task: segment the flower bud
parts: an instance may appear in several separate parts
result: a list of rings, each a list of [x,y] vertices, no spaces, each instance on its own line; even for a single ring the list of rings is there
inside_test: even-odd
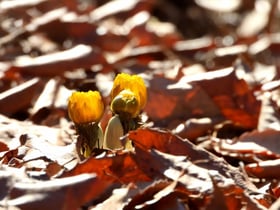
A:
[[[114,113],[119,114],[127,114],[131,117],[133,118],[137,116],[138,115],[140,110],[138,100],[134,93],[128,90],[123,90],[115,97],[111,103],[111,109]]]
[[[124,90],[128,90],[132,92],[137,99],[139,105],[138,106],[138,113],[143,109],[147,101],[147,92],[145,84],[143,80],[140,76],[136,75],[130,75],[125,73],[121,73],[117,75],[114,81],[113,86],[111,93],[111,96],[112,100]]]

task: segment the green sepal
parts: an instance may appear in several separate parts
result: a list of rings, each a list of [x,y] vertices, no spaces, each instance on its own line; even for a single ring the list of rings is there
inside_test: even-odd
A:
[[[103,144],[103,132],[99,124],[97,123],[87,123],[85,124],[77,124],[75,125],[78,133],[79,135],[77,147],[78,153],[86,158],[90,156],[95,148],[101,149]]]

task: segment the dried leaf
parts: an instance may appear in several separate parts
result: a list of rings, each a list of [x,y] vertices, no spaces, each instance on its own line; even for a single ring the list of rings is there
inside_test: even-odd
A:
[[[7,144],[3,143],[5,142],[0,142],[0,152],[6,151],[10,149],[8,148]]]
[[[242,135],[237,139],[233,141],[228,141],[220,139],[215,139],[215,146],[216,150],[224,154],[235,156],[239,156],[241,157],[245,155],[257,156],[261,159],[274,158],[279,158],[279,143],[278,139],[280,134],[279,131],[273,130],[266,130],[261,132],[257,131],[249,132]]]
[[[279,34],[279,1],[273,0],[246,1],[234,0],[223,1],[215,0],[175,1],[137,0],[125,1],[27,0],[23,2],[5,0],[0,3],[1,12],[0,37],[0,91],[0,153],[0,207],[7,209],[184,209],[278,209],[279,185],[279,147],[278,143],[280,111]],[[105,105],[105,111],[100,123],[104,132],[109,119],[115,114],[110,111],[110,92],[114,77],[121,72],[141,75],[147,84],[148,100],[140,117],[144,125],[122,137],[132,142],[130,152],[123,149],[112,151],[95,148],[92,156],[81,161],[76,154],[79,143],[75,129],[67,114],[67,103],[69,95],[73,90],[84,91],[93,90],[100,91]]]
[[[226,69],[218,70],[213,72],[213,71],[198,75],[191,78],[187,78],[187,82],[194,83],[198,84],[212,99],[217,105],[220,109],[224,116],[228,119],[247,128],[256,128],[258,122],[258,118],[260,110],[260,104],[244,80],[238,79],[235,70],[232,68],[228,68]]]
[[[99,63],[106,63],[104,57],[99,53],[94,50],[89,46],[83,45],[78,45],[70,49],[50,54],[41,56],[34,58],[29,58],[23,59],[10,68],[8,71],[15,71],[30,75],[44,76],[48,77],[58,75],[63,75],[66,71],[70,71],[79,68],[88,68],[95,64]]]
[[[106,182],[102,182],[98,181],[94,175],[90,174],[82,174],[80,175],[66,178],[47,181],[27,182],[17,182],[13,187],[10,193],[10,199],[6,202],[6,206],[17,206],[23,209],[34,209],[38,208],[43,209],[47,209],[51,208],[56,209],[75,209],[101,194],[105,190],[107,186]],[[79,192],[79,196],[77,198],[77,192]]]
[[[246,209],[251,210],[257,209],[262,210],[267,209],[252,199],[249,198],[247,194],[242,189],[237,186],[229,184],[225,184],[224,186],[220,186],[218,182],[216,181],[214,177],[212,177],[212,181],[214,186],[214,192],[212,196],[212,198],[206,209],[226,209],[230,210],[246,208]]]
[[[195,2],[199,5],[207,9],[213,10],[219,12],[228,12],[236,10],[241,5],[241,1],[239,0],[230,0],[225,3],[225,2],[218,0],[213,1],[209,2],[205,0],[196,0]]]
[[[274,160],[270,160],[264,161],[257,163],[252,163],[245,166],[245,168],[248,174],[252,175],[259,178],[268,178],[272,179],[274,178],[278,178],[280,173],[280,160],[278,159]]]
[[[207,117],[217,119],[224,119],[219,109],[208,96],[203,89],[196,85],[191,85],[182,81],[175,83],[171,80],[165,78],[159,77],[154,77],[150,82],[149,95],[149,99],[145,110],[150,118],[155,122],[157,126],[171,126],[169,124],[171,120],[186,119],[193,117],[199,118],[200,117]],[[159,108],[158,104],[162,104]]]
[[[144,129],[138,129],[137,131],[133,131],[129,133],[129,139],[131,139],[136,146],[145,150],[156,149],[162,152],[174,155],[186,156],[190,161],[196,163],[197,166],[204,168],[208,170],[217,170],[222,175],[226,177],[232,178],[238,186],[245,188],[249,187],[251,189],[255,191],[256,190],[251,183],[249,183],[244,176],[244,175],[221,159],[210,153],[202,149],[197,148],[196,146],[187,140],[171,134],[171,133],[162,130]],[[145,139],[140,137],[145,136]]]
[[[40,89],[40,82],[39,78],[33,78],[35,79],[30,79],[30,80],[13,88],[1,93],[0,94],[0,113],[8,116],[13,114],[23,109],[28,107],[31,103],[31,102],[35,95],[39,87]]]

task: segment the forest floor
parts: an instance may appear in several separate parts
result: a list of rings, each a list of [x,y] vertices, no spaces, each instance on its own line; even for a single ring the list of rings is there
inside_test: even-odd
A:
[[[86,1],[64,0],[5,0],[0,2],[0,162],[0,209],[65,209],[69,210],[84,209],[221,209],[273,210],[280,209],[280,24],[280,0],[229,0],[225,1],[189,0],[98,0]],[[100,91],[105,105],[105,111],[100,122],[104,131],[112,114],[110,107],[110,93],[115,76],[123,72],[142,77],[147,87],[148,99],[142,113],[143,125],[125,135],[133,144],[133,149],[106,150],[98,149],[88,158],[81,160],[76,150],[77,133],[69,116],[67,106],[69,97],[73,91]]]

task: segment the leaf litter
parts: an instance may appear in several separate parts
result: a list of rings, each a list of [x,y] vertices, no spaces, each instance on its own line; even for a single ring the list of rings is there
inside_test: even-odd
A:
[[[220,1],[145,1],[136,0],[128,3],[122,0],[106,1],[26,1],[22,2],[6,0],[0,3],[2,23],[0,27],[0,78],[0,207],[6,209],[181,209],[277,209],[279,205],[279,83],[279,1],[242,1],[230,0],[226,6]],[[131,140],[134,146],[133,151],[121,150],[113,151],[99,150],[86,160],[80,160],[76,150],[77,135],[67,113],[67,100],[73,90],[99,90],[106,106],[101,125],[104,130],[111,115],[109,110],[110,90],[115,75],[122,72],[142,75],[148,89],[148,101],[143,111],[145,126],[129,132],[125,137]]]

